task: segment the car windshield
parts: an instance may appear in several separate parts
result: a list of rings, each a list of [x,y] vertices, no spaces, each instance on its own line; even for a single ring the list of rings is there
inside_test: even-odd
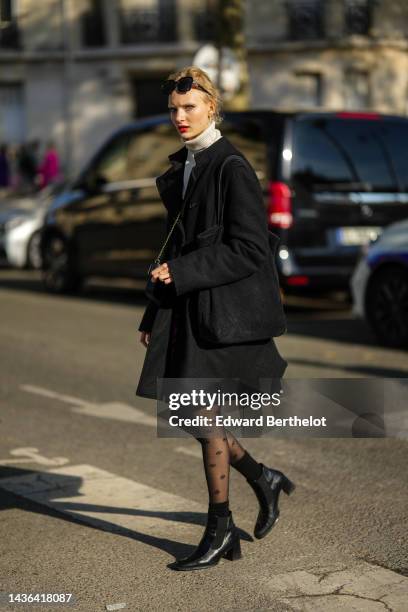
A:
[[[408,191],[408,121],[394,119],[355,119],[318,117],[310,119],[302,119],[295,122],[292,173],[293,180],[311,192],[330,189],[349,191],[374,191],[385,192]]]

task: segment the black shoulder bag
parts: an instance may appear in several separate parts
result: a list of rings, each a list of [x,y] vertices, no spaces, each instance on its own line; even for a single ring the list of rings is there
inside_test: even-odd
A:
[[[261,340],[282,335],[286,330],[286,320],[281,299],[278,274],[276,267],[276,252],[279,241],[279,237],[268,229],[270,250],[267,258],[256,272],[245,278],[223,285],[198,291],[197,301],[199,334],[201,339],[216,344],[231,344],[249,341]],[[237,158],[246,163],[239,155],[230,155],[222,163],[219,176],[217,200],[217,223],[208,234],[203,234],[198,246],[201,247],[222,242],[223,232],[223,216],[224,204],[222,200],[221,183],[222,171],[226,162],[231,159]]]

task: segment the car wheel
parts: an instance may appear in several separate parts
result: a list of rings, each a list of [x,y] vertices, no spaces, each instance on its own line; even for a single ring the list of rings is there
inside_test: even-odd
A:
[[[41,239],[41,233],[37,230],[31,237],[27,248],[26,267],[30,269],[41,269],[42,265],[42,261],[40,245]]]
[[[75,273],[73,263],[69,253],[67,242],[61,236],[52,236],[47,242],[44,249],[43,282],[46,289],[53,293],[66,293],[76,291],[80,288],[82,281],[81,277]]]
[[[367,319],[382,345],[399,348],[408,346],[408,272],[401,268],[394,267],[382,270],[372,279],[367,292],[366,307]]]

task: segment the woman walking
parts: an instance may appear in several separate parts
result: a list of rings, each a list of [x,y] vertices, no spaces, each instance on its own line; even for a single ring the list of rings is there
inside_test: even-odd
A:
[[[60,171],[60,165],[59,156],[55,145],[52,141],[48,141],[46,147],[42,161],[38,169],[39,179],[39,185],[40,189],[46,188],[49,184],[57,182],[61,178]]]
[[[144,397],[157,398],[157,378],[195,378],[238,379],[243,388],[255,390],[259,389],[259,379],[281,379],[288,364],[279,354],[273,339],[276,324],[272,314],[264,316],[262,290],[271,282],[264,265],[270,254],[269,235],[262,191],[255,173],[245,156],[215,127],[220,120],[221,102],[219,92],[205,72],[193,65],[170,75],[161,90],[167,97],[171,120],[184,146],[168,157],[172,167],[157,179],[157,187],[168,214],[168,230],[174,226],[166,251],[166,261],[151,271],[151,279],[154,284],[155,299],[149,302],[139,327],[142,342],[147,350],[136,394]],[[290,495],[295,486],[283,473],[259,463],[248,453],[231,432],[222,428],[219,434],[197,438],[202,447],[203,463],[209,497],[207,524],[200,542],[192,554],[171,564],[171,569],[182,570],[202,569],[217,564],[222,556],[233,560],[241,557],[240,540],[229,506],[229,469],[231,465],[247,479],[259,502],[259,511],[254,531],[255,537],[261,539],[269,533],[279,517],[278,499],[281,489]],[[205,338],[199,313],[201,292],[220,286],[228,286],[225,301],[225,320],[235,321],[233,341],[215,342]],[[211,243],[217,216],[217,203],[221,196],[224,202],[223,243]],[[250,292],[245,303],[240,303],[233,291],[234,284],[248,277]],[[248,319],[248,309],[251,317],[244,330],[240,324]],[[180,210],[184,213],[174,225]]]

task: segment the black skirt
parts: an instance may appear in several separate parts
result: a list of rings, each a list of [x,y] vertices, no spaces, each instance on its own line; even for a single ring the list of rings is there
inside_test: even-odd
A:
[[[166,358],[165,374],[161,391],[160,415],[163,420],[165,435],[174,435],[174,431],[169,431],[166,424],[170,415],[169,400],[172,394],[191,393],[193,389],[202,390],[206,393],[220,393],[219,397],[224,393],[251,395],[263,393],[279,393],[281,389],[281,381],[288,364],[279,354],[273,338],[236,344],[222,345],[214,345],[199,339],[192,323],[195,319],[187,314],[192,302],[188,296],[178,296],[177,303],[172,312],[169,343]],[[234,402],[231,415],[245,417],[255,417],[269,411],[265,408],[255,411],[249,406]],[[200,427],[182,428],[191,435],[198,438],[221,435],[218,427]],[[190,405],[178,408],[177,412],[178,416],[192,417],[199,415],[214,416],[203,407]],[[235,435],[246,437],[259,437],[264,435],[264,424],[258,427],[244,428],[231,428]],[[232,408],[221,401],[214,409],[217,414],[227,414]]]

